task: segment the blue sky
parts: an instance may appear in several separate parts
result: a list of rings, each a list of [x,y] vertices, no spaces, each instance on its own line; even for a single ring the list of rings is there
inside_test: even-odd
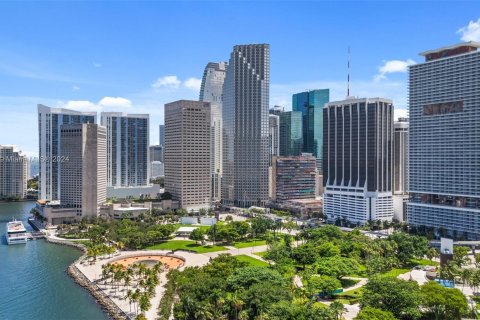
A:
[[[330,88],[332,100],[343,99],[346,93],[347,47],[351,46],[351,94],[358,96],[381,96],[393,99],[399,114],[404,114],[407,103],[406,65],[422,61],[419,52],[468,40],[480,40],[480,2],[388,2],[262,1],[207,2],[203,1],[107,2],[0,2],[0,140],[0,144],[14,144],[31,156],[37,153],[37,126],[36,103],[92,111],[119,111],[151,114],[151,144],[158,143],[158,124],[163,123],[163,103],[181,99],[196,99],[203,69],[208,61],[227,61],[233,45],[249,43],[269,43],[271,47],[271,84],[270,105],[281,104],[291,108],[291,94],[307,89]]]

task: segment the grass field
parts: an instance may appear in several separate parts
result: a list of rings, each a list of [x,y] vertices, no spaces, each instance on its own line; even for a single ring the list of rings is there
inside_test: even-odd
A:
[[[239,256],[234,256],[240,261],[246,262],[253,266],[267,267],[269,264],[265,262],[254,258],[246,255],[237,255]]]
[[[358,303],[358,302],[362,295],[362,288],[357,288],[357,289],[346,291],[334,296],[335,300],[340,302],[344,304],[353,304]]]
[[[426,259],[413,259],[409,261],[412,268],[418,265],[427,266],[439,266],[440,264],[439,262],[433,261]]]
[[[253,253],[253,254],[263,258],[265,256],[267,252],[257,252]]]
[[[237,242],[232,245],[236,248],[244,248],[256,246],[265,245],[266,244],[266,240],[260,239],[256,239],[255,241],[252,239],[250,239],[246,241]]]
[[[412,270],[408,268],[393,268],[393,269],[387,272],[383,273],[380,274],[383,276],[387,276],[396,277],[402,274],[406,273]]]
[[[217,251],[227,250],[227,248],[220,246],[204,246],[197,244],[193,241],[187,240],[171,240],[147,247],[146,249],[151,250],[187,250],[194,251],[198,253],[214,252]]]

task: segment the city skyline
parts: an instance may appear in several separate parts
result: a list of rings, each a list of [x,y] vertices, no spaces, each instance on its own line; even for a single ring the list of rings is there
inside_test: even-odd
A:
[[[3,61],[0,65],[0,108],[8,114],[0,122],[0,144],[14,144],[29,156],[37,156],[38,145],[29,136],[35,134],[35,106],[39,103],[51,106],[84,111],[116,111],[151,114],[151,144],[158,144],[158,125],[163,123],[163,104],[168,101],[197,98],[205,61],[225,61],[232,44],[269,43],[272,49],[272,70],[270,106],[281,104],[291,111],[291,94],[310,89],[330,88],[332,100],[340,100],[346,96],[347,60],[347,47],[351,46],[351,93],[356,96],[386,96],[392,99],[399,110],[406,109],[406,68],[407,64],[422,62],[417,52],[464,40],[480,40],[480,24],[471,3],[461,3],[451,6],[447,3],[440,3],[433,8],[425,3],[413,3],[406,8],[401,3],[363,3],[361,11],[368,17],[373,15],[372,5],[383,11],[403,7],[395,24],[389,24],[380,30],[372,27],[373,22],[363,18],[356,29],[343,25],[333,30],[328,26],[341,14],[347,18],[357,14],[356,6],[347,7],[331,3],[304,3],[294,6],[287,2],[272,6],[267,1],[255,5],[260,15],[252,17],[252,25],[233,34],[238,16],[248,11],[253,4],[231,4],[240,8],[225,13],[209,26],[200,21],[213,15],[210,3],[191,3],[204,16],[200,17],[181,11],[178,5],[171,3],[132,5],[125,2],[109,13],[105,4],[94,3],[97,13],[89,19],[90,24],[81,28],[67,19],[82,19],[91,12],[80,2],[68,7],[61,4],[54,10],[47,4],[36,4],[22,7],[21,14],[14,3],[2,4],[2,24],[7,30],[7,25],[34,20],[35,24],[22,24],[22,29],[9,28],[9,33],[0,34],[3,45],[0,56]],[[189,27],[195,25],[199,32],[209,33],[222,22],[222,34],[230,32],[231,37],[202,43],[194,38]],[[313,50],[291,50],[296,43],[318,33],[322,34],[322,43],[309,42]],[[179,15],[192,20],[178,31],[178,41],[167,36]],[[314,15],[315,9],[328,10],[332,15],[309,23],[306,18],[300,21],[297,17]],[[145,19],[126,29],[118,24],[136,13],[145,15]],[[186,49],[193,45],[198,53],[192,60],[190,50],[164,50],[164,46],[179,46]],[[373,52],[361,49],[380,39],[384,45]],[[427,25],[420,18],[427,8],[436,19],[431,19]],[[160,31],[153,27],[154,18],[161,18],[162,24]],[[270,20],[263,30],[256,30],[263,18]],[[299,23],[284,25],[282,17],[289,17]],[[142,45],[141,59],[136,58],[139,52],[136,47]],[[104,26],[105,19],[112,21],[112,26]],[[66,25],[61,31],[53,25]],[[435,38],[429,36],[435,31],[439,36]],[[397,115],[405,116],[405,111],[398,111]],[[227,5],[218,3],[218,10]],[[413,30],[422,30],[411,37]],[[51,50],[61,45],[62,50]],[[18,129],[25,133],[18,136]],[[66,13],[59,16],[59,11]]]

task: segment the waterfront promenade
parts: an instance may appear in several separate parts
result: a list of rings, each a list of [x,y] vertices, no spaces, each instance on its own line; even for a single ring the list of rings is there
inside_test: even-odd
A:
[[[132,284],[130,287],[123,286],[118,290],[114,290],[109,284],[105,285],[102,281],[102,265],[124,259],[138,256],[142,256],[146,259],[149,256],[161,255],[166,256],[180,257],[185,262],[178,270],[182,270],[187,267],[200,267],[208,264],[210,260],[221,254],[242,255],[247,255],[256,259],[264,261],[263,259],[253,254],[253,252],[260,252],[268,250],[266,245],[238,249],[228,246],[228,250],[206,253],[196,253],[178,250],[174,254],[170,251],[164,250],[152,250],[124,251],[118,252],[112,256],[108,255],[97,257],[96,261],[92,261],[84,257],[75,262],[75,266],[91,283],[96,285],[102,292],[130,318],[135,318],[134,308],[125,297],[128,289],[136,289]],[[155,289],[155,295],[151,301],[151,308],[144,314],[148,320],[153,320],[157,318],[157,309],[165,289],[164,286],[166,282],[166,270],[159,275],[160,282]]]

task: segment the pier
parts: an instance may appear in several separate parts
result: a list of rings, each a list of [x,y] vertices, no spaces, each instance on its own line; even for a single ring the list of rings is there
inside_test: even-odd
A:
[[[27,232],[27,236],[29,240],[34,240],[39,239],[47,237],[46,236],[43,232],[35,231],[31,232]]]

